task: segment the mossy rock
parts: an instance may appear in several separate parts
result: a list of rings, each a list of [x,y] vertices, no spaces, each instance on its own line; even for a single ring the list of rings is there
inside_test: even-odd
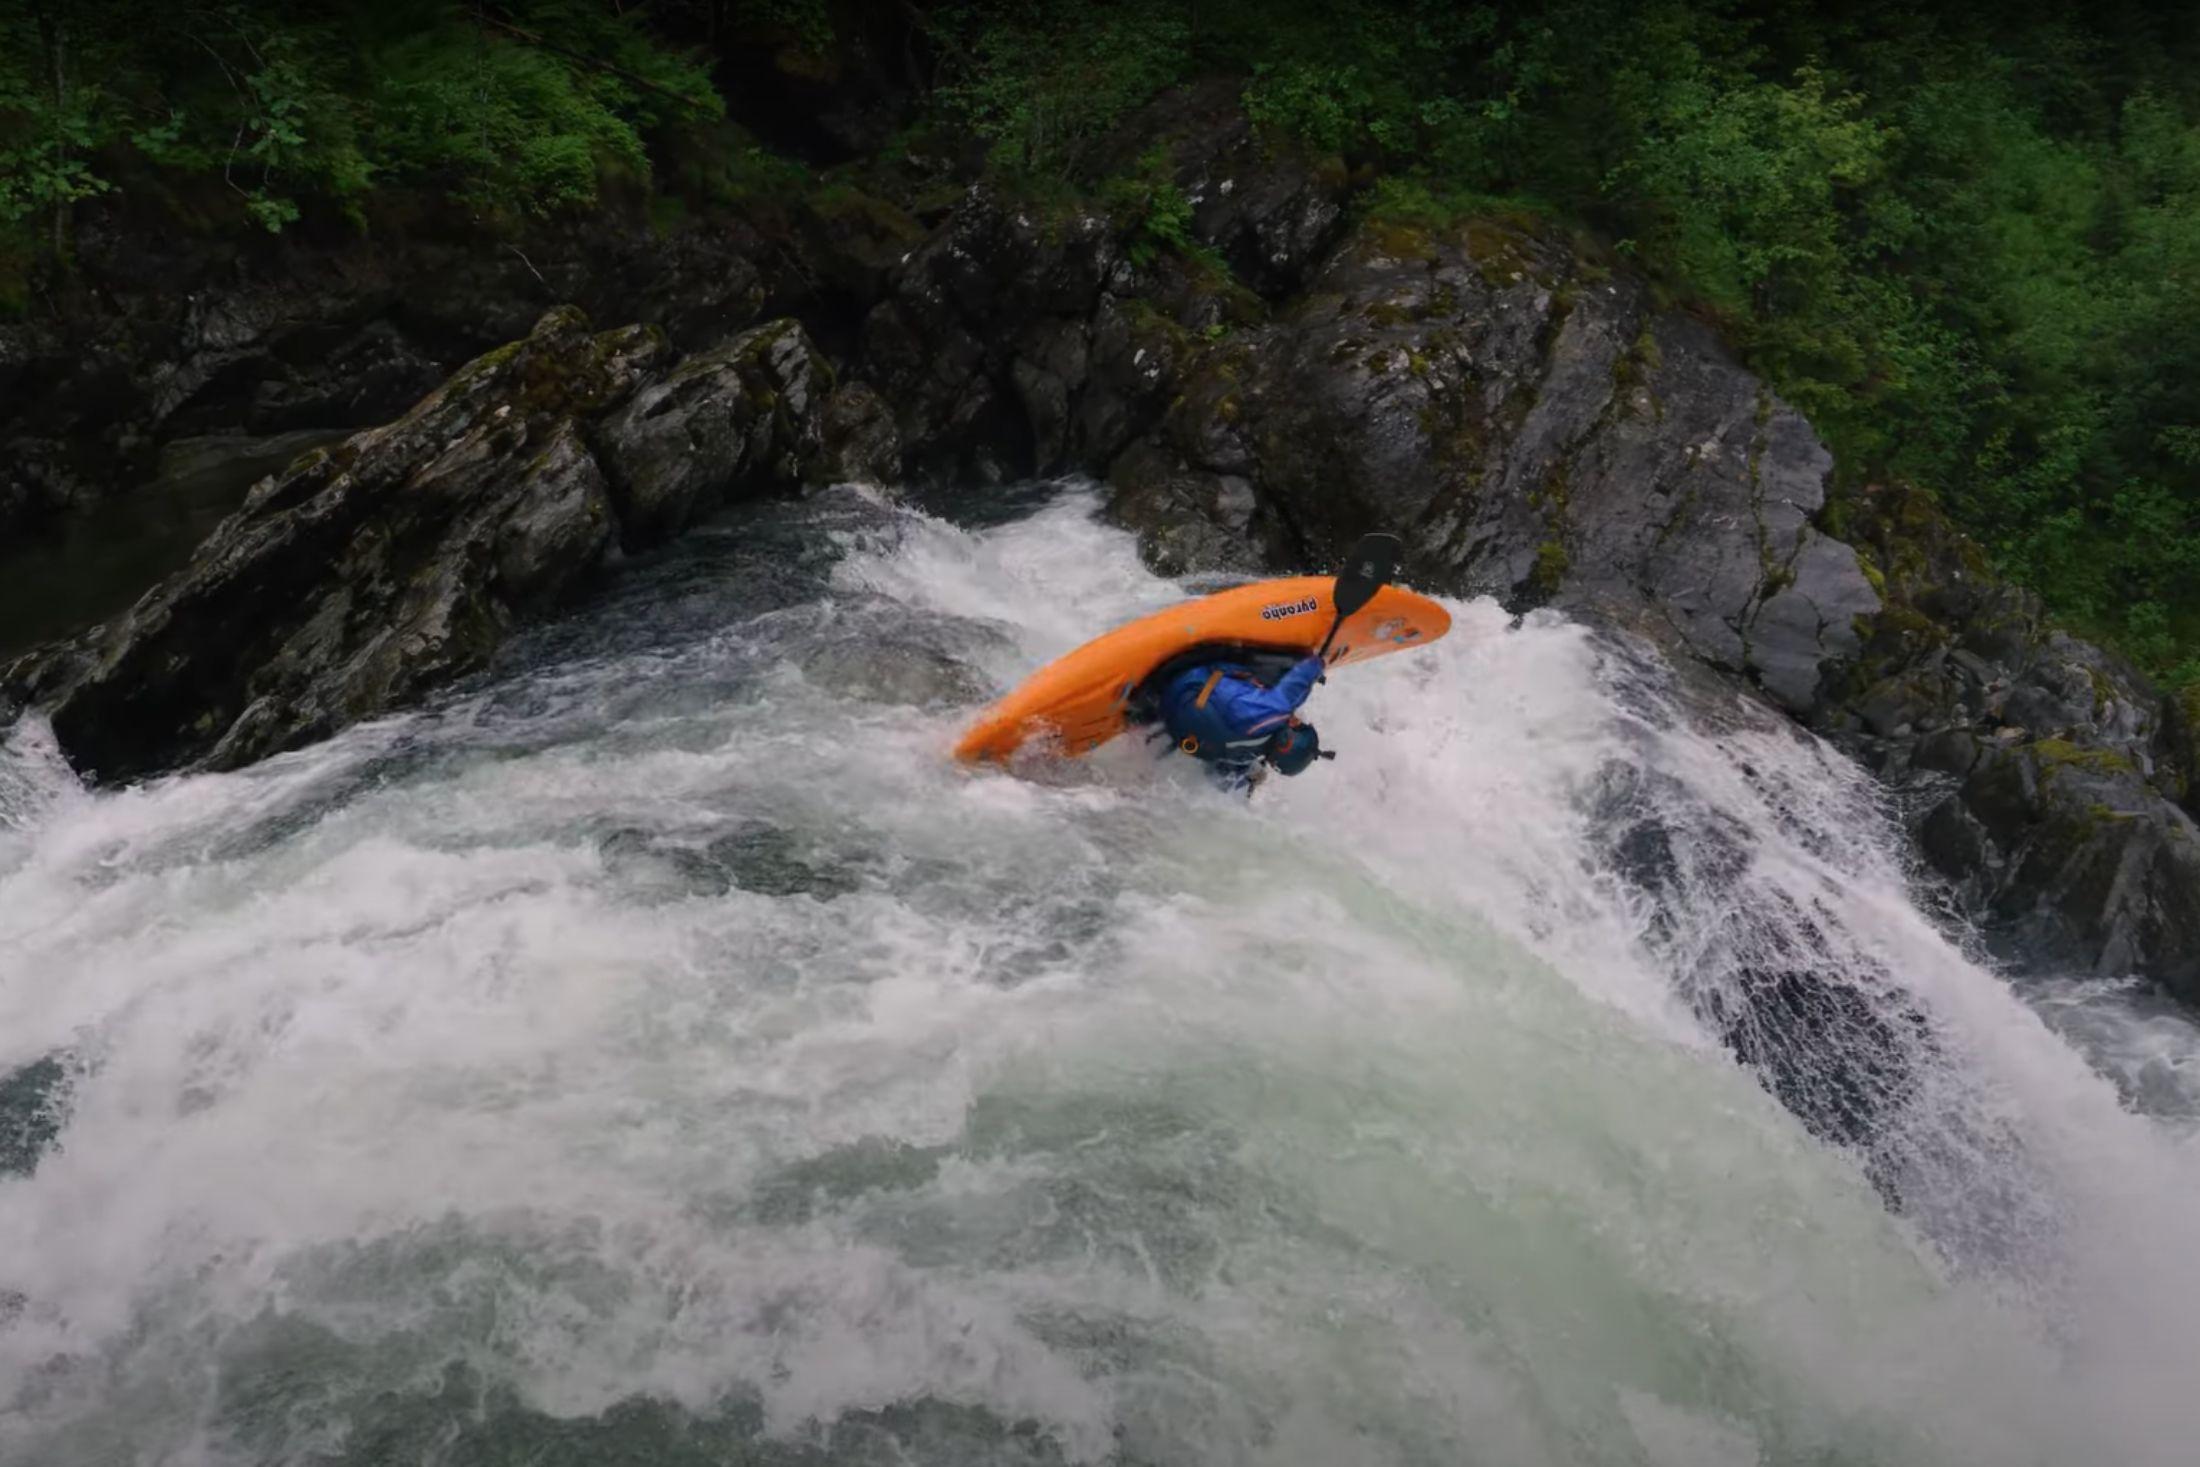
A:
[[[2044,777],[2062,769],[2079,769],[2102,774],[2140,774],[2137,765],[2128,757],[2110,749],[2084,747],[2066,739],[2047,738],[2035,740],[2024,746],[2034,757]]]
[[[1949,633],[1943,624],[1904,602],[1889,600],[1875,617],[1868,618],[1873,633],[1914,640],[1920,646],[1946,641]]]
[[[1130,297],[1119,302],[1118,307],[1124,320],[1141,346],[1152,346],[1157,341],[1183,351],[1193,350],[1201,344],[1195,334],[1144,298]]]
[[[1484,282],[1495,288],[1501,288],[1538,274],[1535,259],[1527,239],[1517,228],[1498,218],[1480,216],[1466,219],[1457,227],[1456,237],[1468,252]]]
[[[2200,811],[2200,682],[2172,691],[2164,702],[2178,800],[2190,810]]]
[[[1887,602],[1888,592],[1886,577],[1871,557],[1860,552],[1857,557],[1859,569],[1874,592],[1880,599],[1883,604]]]
[[[1537,549],[1534,564],[1529,577],[1529,590],[1540,601],[1547,601],[1557,593],[1570,567],[1570,555],[1562,541],[1555,536],[1540,543]]]
[[[818,190],[809,202],[820,218],[861,227],[878,236],[913,244],[922,243],[928,232],[909,212],[888,200],[849,184],[836,182]]]
[[[1372,218],[1362,226],[1363,237],[1380,253],[1390,258],[1407,261],[1433,261],[1439,256],[1433,232],[1424,226],[1388,218]]]

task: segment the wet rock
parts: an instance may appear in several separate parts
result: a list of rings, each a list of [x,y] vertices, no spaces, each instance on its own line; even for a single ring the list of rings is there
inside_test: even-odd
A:
[[[863,382],[848,382],[836,388],[824,401],[820,422],[820,449],[812,470],[812,478],[821,483],[858,482],[884,486],[896,484],[901,477],[903,453],[900,435],[890,407],[876,390]]]
[[[1821,679],[1830,663],[1837,669],[1852,660],[1862,645],[1855,625],[1879,610],[1879,601],[1863,576],[1854,549],[1843,543],[1806,529],[1799,532],[1800,547],[1786,566],[1787,586],[1764,598],[1749,623],[1748,665],[1757,673],[1759,684],[1785,708],[1806,714],[1817,705]]]
[[[2049,626],[2036,597],[1995,581],[1982,554],[1919,491],[1895,484],[1868,488],[1846,505],[1846,517],[1887,593],[1881,613],[1857,617],[1863,645],[1817,711],[1819,726],[1872,765],[1899,794],[1917,793],[1919,851],[1997,946],[2014,962],[2122,976],[2137,972],[2200,1004],[2200,889],[2194,885],[2195,830],[2178,738],[2182,710],[2118,657]]]
[[[574,301],[599,320],[659,322],[683,352],[710,347],[765,317],[767,303],[826,322],[861,308],[842,299],[839,279],[819,272],[788,220],[714,214],[658,228],[615,206],[584,217],[536,222],[523,239],[483,235],[461,214],[429,212],[394,231],[288,231],[279,241],[150,226],[122,194],[80,210],[73,289],[0,330],[0,538],[139,487],[164,441],[215,434],[263,435],[310,427],[362,428],[394,420],[469,358],[521,335],[549,306]]]
[[[446,367],[376,312],[384,304],[379,292],[338,278],[299,277],[252,290],[217,284],[183,292],[171,356],[154,360],[144,376],[144,420],[163,434],[194,434],[229,427],[260,435],[317,426],[358,427],[387,419],[442,380]]]
[[[2163,779],[2160,787],[2179,801],[2187,812],[2200,818],[2200,684],[2175,691],[2164,699],[2159,751],[2162,762]]]
[[[434,388],[447,373],[447,364],[385,319],[373,319],[328,346],[309,333],[294,333],[281,343],[265,373],[252,385],[242,421],[249,432],[271,434],[329,426],[358,427],[384,421]],[[195,417],[214,425],[225,425],[238,417],[233,404],[218,400],[207,401]]]
[[[1918,842],[1924,857],[1940,872],[1963,880],[1982,876],[1995,860],[1995,849],[1982,824],[1959,795],[1950,795],[1932,806],[1919,825]]]
[[[841,185],[796,204],[794,224],[802,245],[806,265],[817,274],[829,301],[821,316],[853,311],[856,318],[884,293],[886,283],[902,259],[925,241],[927,232],[915,218],[889,200]]]
[[[1911,767],[1917,770],[1938,772],[1961,776],[1967,775],[1977,766],[1985,747],[1975,733],[1964,729],[1948,728],[1921,737],[1912,748],[1910,756]]]
[[[124,780],[184,764],[231,769],[405,703],[433,685],[481,667],[513,627],[558,605],[589,576],[621,533],[638,544],[676,531],[703,495],[799,481],[816,452],[821,367],[798,327],[779,322],[675,367],[662,335],[640,326],[593,334],[575,308],[550,311],[527,338],[475,360],[398,421],[313,453],[255,487],[242,509],[217,528],[190,563],[121,618],[73,645],[29,655],[0,678],[20,699],[46,707],[59,742],[80,770]]]
[[[1133,440],[1150,431],[1162,415],[1198,346],[1194,336],[1143,299],[1118,295],[1105,292],[1095,310],[1089,332],[1085,389],[1072,407],[1071,443],[1074,457],[1095,468],[1108,466]]]
[[[1249,479],[1193,467],[1156,443],[1140,443],[1117,459],[1111,471],[1110,514],[1119,521],[1142,529],[1141,548],[1147,562],[1162,574],[1180,575],[1225,570],[1254,570],[1262,563],[1251,528],[1259,502]]]
[[[593,436],[620,501],[621,538],[629,550],[656,544],[679,534],[697,517],[721,506],[735,489],[795,485],[820,452],[817,404],[832,384],[832,372],[797,323],[783,319],[743,332],[719,347],[691,355],[661,377],[646,383],[598,425]]]
[[[886,297],[867,316],[857,352],[861,373],[895,406],[898,428],[915,472],[932,479],[972,474],[989,480],[1022,476],[1060,455],[1066,442],[1069,400],[1081,376],[1082,334],[1119,261],[1119,248],[1110,221],[1090,212],[1047,222],[983,187],[974,187],[962,206],[894,272]]]
[[[2104,748],[2051,739],[1988,745],[1956,793],[1932,808],[1921,825],[1921,849],[2005,946],[2030,958],[2114,976],[2142,972],[2192,1002],[2200,1002],[2200,825],[2161,796],[2127,760]]]
[[[1024,413],[1035,473],[1054,473],[1067,466],[1071,427],[1070,402],[1084,387],[1089,361],[1089,339],[1086,326],[1078,320],[1049,320],[1026,332],[1009,367],[1010,384]]]
[[[1834,1143],[1868,1150],[1887,1139],[1895,1116],[1915,1098],[1919,1084],[1916,1068],[1919,1052],[1930,1053],[1930,1029],[1923,1015],[1897,998],[1890,984],[1805,967],[1749,967],[1730,984],[1705,990],[1698,998],[1708,1020],[1739,1061],[1758,1071],[1767,1089],[1814,1134]],[[1873,1170],[1884,1191],[1888,1184],[1882,1167]]]
[[[1921,1090],[1920,1065],[1933,1059],[1939,1043],[1930,1020],[1876,962],[1754,870],[1754,842],[1747,825],[1705,802],[1673,777],[1615,761],[1599,771],[1588,800],[1591,826],[1608,870],[1650,900],[1647,946],[1707,1027],[1813,1135],[1858,1152],[1871,1179],[1892,1206],[1905,1205],[1899,1160],[1906,1111]],[[1671,689],[1689,706],[1700,696],[1677,681]]]

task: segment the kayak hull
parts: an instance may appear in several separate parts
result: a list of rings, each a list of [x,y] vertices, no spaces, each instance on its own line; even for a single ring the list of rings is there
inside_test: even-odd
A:
[[[955,757],[969,763],[1006,760],[1027,743],[1046,739],[1062,754],[1078,758],[1107,742],[1128,727],[1133,699],[1141,684],[1165,663],[1204,645],[1225,644],[1305,655],[1317,650],[1335,618],[1332,576],[1304,576],[1258,582],[1188,601],[1117,628],[1047,665],[985,711],[958,741]],[[1449,632],[1450,616],[1438,603],[1417,593],[1387,584],[1340,627],[1326,662],[1333,669],[1431,643]]]

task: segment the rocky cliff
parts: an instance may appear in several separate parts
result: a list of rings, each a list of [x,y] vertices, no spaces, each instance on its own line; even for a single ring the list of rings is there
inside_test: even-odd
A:
[[[1090,469],[1111,485],[1111,508],[1165,569],[1308,567],[1377,525],[1406,534],[1417,584],[1594,618],[1698,661],[1852,750],[1882,774],[1913,816],[1924,861],[2012,950],[2109,972],[2140,971],[2200,1000],[2200,872],[2194,720],[2107,653],[2055,630],[1911,489],[1885,488],[1827,505],[1833,462],[1807,422],[1750,374],[1708,328],[1577,242],[1500,220],[1422,224],[1368,214],[1341,165],[1267,148],[1216,93],[1172,96],[1139,124],[1132,145],[1158,137],[1201,251],[1155,250],[1128,224],[1085,209],[1039,209],[975,183],[932,215],[846,201],[774,236],[737,224],[462,265],[416,300],[389,281],[222,289],[216,305],[132,316],[127,341],[78,359],[66,331],[0,345],[0,375],[55,385],[5,426],[18,505],[126,462],[134,438],[393,418],[266,480],[184,571],[96,634],[20,662],[6,681],[48,710],[71,757],[110,779],[191,763],[226,767],[334,730],[481,663],[509,627],[560,602],[604,556],[664,539],[725,498],[845,475],[932,483]],[[397,413],[472,332],[519,333],[515,303],[546,295],[618,310],[604,333],[563,309]]]
[[[21,697],[46,709],[57,737],[79,767],[106,779],[127,779],[186,764],[223,770],[323,736],[482,665],[512,627],[557,605],[617,546],[639,548],[664,540],[732,496],[865,470],[871,422],[861,397],[828,406],[833,373],[794,321],[767,322],[677,362],[662,333],[640,326],[593,334],[576,308],[548,312],[526,338],[471,362],[397,421],[312,452],[260,483],[178,574],[150,591],[128,614],[76,641],[23,659],[7,675]]]

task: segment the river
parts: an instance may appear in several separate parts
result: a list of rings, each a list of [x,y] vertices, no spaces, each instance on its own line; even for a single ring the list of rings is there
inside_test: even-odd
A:
[[[59,1138],[29,1177],[0,1178],[0,1460],[12,1464],[748,1463],[1861,1464],[2186,1464],[2200,1438],[2200,1033],[2117,984],[2004,980],[1918,898],[1893,822],[1866,776],[1820,744],[1579,625],[1458,601],[1447,641],[1334,676],[1309,708],[1339,759],[1242,800],[1126,740],[1077,765],[972,773],[945,756],[976,704],[1101,629],[1179,598],[1072,484],[972,495],[927,515],[855,489],[741,511],[618,573],[591,607],[514,643],[495,671],[433,703],[244,771],[87,792],[27,724],[0,754],[0,1075],[55,1055]]]

